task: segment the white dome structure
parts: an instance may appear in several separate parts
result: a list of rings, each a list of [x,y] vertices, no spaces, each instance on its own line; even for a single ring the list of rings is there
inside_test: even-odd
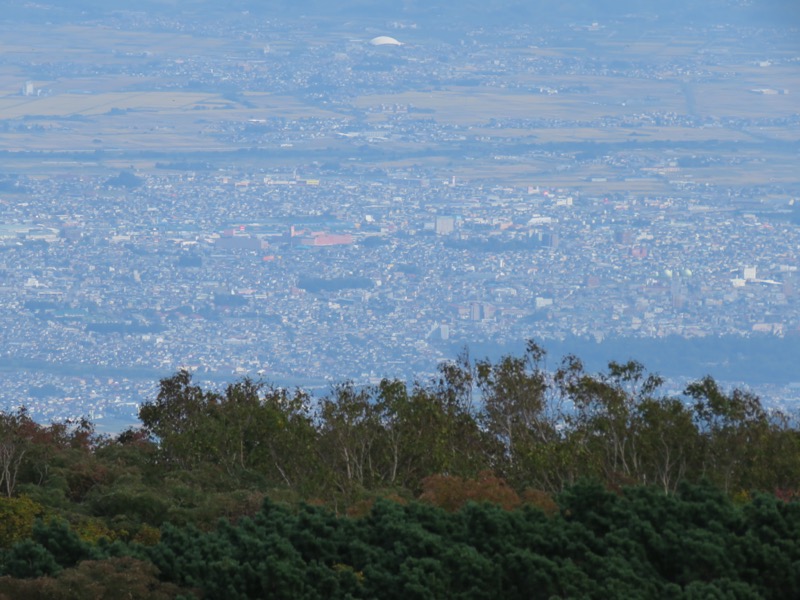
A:
[[[385,36],[379,36],[372,39],[369,43],[374,46],[389,46],[387,45],[395,46],[399,46],[403,44],[393,37]]]

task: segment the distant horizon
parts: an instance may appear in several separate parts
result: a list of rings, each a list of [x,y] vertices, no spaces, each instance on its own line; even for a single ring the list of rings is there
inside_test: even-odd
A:
[[[208,0],[141,0],[137,2],[126,0],[53,0],[47,3],[47,7],[88,16],[95,10],[99,15],[121,10],[138,11],[163,11],[172,15],[188,10],[187,16],[196,17],[202,9],[218,12],[247,11],[279,18],[316,15],[367,18],[446,18],[469,23],[470,18],[489,19],[488,24],[519,22],[519,18],[534,18],[545,21],[582,18],[599,19],[617,18],[637,14],[648,14],[688,21],[723,16],[728,20],[748,18],[755,22],[761,19],[787,25],[787,20],[797,26],[800,22],[800,8],[782,0],[710,0],[700,5],[690,0],[680,0],[666,4],[652,0],[582,0],[565,3],[552,0],[523,1],[517,0],[496,1],[489,3],[468,0],[457,5],[447,2],[425,2],[421,0],[350,0],[333,4],[319,0],[273,0],[266,2],[258,0],[234,0],[222,6]],[[0,5],[11,11],[11,15],[35,16],[38,9],[44,17],[45,11],[34,5],[21,6],[17,3],[5,0]]]

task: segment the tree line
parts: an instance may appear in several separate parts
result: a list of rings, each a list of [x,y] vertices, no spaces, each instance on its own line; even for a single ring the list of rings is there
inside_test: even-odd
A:
[[[521,355],[507,355],[496,361],[470,359],[466,353],[440,366],[434,379],[411,384],[390,378],[370,387],[343,381],[318,400],[302,389],[279,388],[245,378],[218,390],[203,389],[185,369],[161,381],[157,397],[139,407],[140,426],[111,437],[98,436],[89,420],[44,425],[34,422],[24,409],[0,413],[0,493],[10,498],[23,494],[52,505],[56,496],[65,502],[110,501],[103,493],[121,477],[132,485],[173,478],[236,489],[278,493],[287,498],[314,499],[340,510],[376,494],[392,493],[410,499],[421,494],[425,477],[440,475],[474,479],[487,472],[504,480],[517,494],[534,489],[551,495],[584,478],[596,479],[610,486],[642,484],[673,492],[681,482],[709,481],[729,494],[772,493],[793,494],[800,477],[800,432],[792,415],[765,408],[757,396],[741,389],[725,390],[710,376],[690,384],[680,396],[662,393],[663,380],[635,361],[610,363],[601,373],[588,373],[578,357],[568,355],[553,369],[548,369],[545,351],[532,340]]]
[[[273,388],[244,379],[217,393],[194,385],[188,372],[182,371],[163,381],[157,399],[140,407],[141,435],[156,443],[153,453],[163,469],[189,470],[213,467],[232,477],[249,476],[307,497],[351,503],[370,491],[384,490],[417,495],[426,476],[441,474],[472,478],[487,470],[504,479],[516,490],[534,489],[553,494],[583,478],[594,478],[612,485],[633,484],[654,485],[670,493],[683,481],[708,480],[728,493],[792,491],[800,475],[800,439],[794,419],[778,410],[767,410],[756,395],[739,389],[724,391],[711,376],[688,385],[681,397],[661,393],[663,381],[635,361],[610,363],[604,373],[588,374],[577,356],[566,356],[555,370],[547,370],[545,352],[532,341],[521,356],[506,356],[497,361],[471,360],[465,355],[440,367],[437,379],[421,385],[386,379],[376,386],[356,386],[348,382],[334,386],[329,394],[317,402],[301,390]]]
[[[140,425],[113,436],[97,435],[90,420],[39,425],[24,409],[0,413],[0,550],[0,573],[6,574],[0,593],[17,585],[46,585],[51,598],[62,585],[85,579],[121,582],[128,571],[155,597],[208,592],[210,583],[169,562],[165,545],[177,537],[200,545],[199,536],[219,534],[219,519],[234,527],[262,517],[264,502],[296,516],[312,507],[331,522],[324,531],[350,526],[347,518],[369,518],[389,500],[426,520],[451,518],[426,510],[479,511],[473,503],[491,503],[480,510],[532,514],[566,528],[577,509],[570,499],[585,493],[620,498],[638,494],[650,501],[682,503],[692,493],[710,494],[732,512],[758,504],[794,520],[800,468],[800,431],[791,415],[765,408],[757,396],[741,389],[725,390],[710,376],[689,384],[680,396],[663,393],[663,381],[635,361],[610,363],[601,373],[588,373],[578,357],[566,356],[551,370],[544,350],[531,340],[522,354],[472,361],[465,352],[455,361],[443,363],[431,381],[410,383],[388,378],[371,387],[343,381],[318,400],[302,389],[279,388],[244,378],[216,391],[196,384],[187,370],[161,380],[157,396],[140,407]],[[316,577],[345,596],[370,597],[364,582],[374,575],[365,557],[378,556],[364,546],[361,560],[329,554]],[[681,597],[691,583],[723,576],[712,569],[706,574],[657,574],[656,595]],[[448,560],[438,566],[395,566],[404,577],[419,568],[422,580],[455,590]],[[644,539],[636,529],[637,559],[652,570],[658,551],[640,544],[669,544],[664,530]],[[569,576],[553,576],[550,595],[583,595],[577,588],[559,588]],[[294,542],[272,540],[289,561],[297,559]],[[600,576],[588,566],[601,559],[583,557],[579,565],[589,579]],[[769,538],[781,549],[792,523]],[[460,549],[480,563],[500,558]],[[591,519],[617,519],[615,499],[603,505],[614,513]],[[233,569],[237,558],[217,558],[206,557]],[[298,563],[293,568],[299,581],[311,573]],[[490,529],[501,538],[518,525]],[[711,553],[714,543],[697,539],[698,548]],[[534,564],[550,555],[523,553]],[[568,569],[577,559],[571,555],[558,568]],[[736,561],[718,548],[719,561]],[[730,534],[744,535],[741,523]]]

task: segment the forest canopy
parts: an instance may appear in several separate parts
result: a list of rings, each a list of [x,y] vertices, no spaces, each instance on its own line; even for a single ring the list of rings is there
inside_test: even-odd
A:
[[[0,414],[0,593],[10,597],[67,598],[75,585],[89,586],[98,599],[108,589],[130,589],[132,597],[276,598],[291,597],[567,597],[785,597],[800,594],[800,505],[796,499],[800,468],[800,436],[791,416],[764,407],[759,398],[744,390],[725,390],[710,376],[690,384],[679,397],[663,393],[661,379],[636,361],[610,363],[601,373],[587,373],[578,357],[566,356],[553,371],[546,368],[545,352],[532,341],[520,356],[443,363],[432,381],[412,383],[387,379],[372,387],[342,381],[320,400],[301,389],[290,390],[243,378],[220,390],[203,389],[186,370],[161,380],[157,397],[140,406],[140,426],[113,436],[97,435],[90,420],[40,425],[23,409]]]

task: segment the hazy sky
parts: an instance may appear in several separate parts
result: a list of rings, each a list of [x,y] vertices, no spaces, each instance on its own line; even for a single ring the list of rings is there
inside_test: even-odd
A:
[[[342,0],[334,3],[324,0],[234,0],[222,3],[202,0],[53,0],[49,2],[24,4],[15,0],[0,2],[6,17],[24,14],[55,18],[65,11],[104,12],[119,10],[156,10],[174,14],[244,10],[277,16],[302,13],[312,16],[316,14],[391,18],[438,19],[444,18],[468,22],[472,20],[513,22],[522,18],[548,21],[566,18],[608,19],[629,13],[652,12],[665,18],[690,21],[728,19],[744,21],[797,25],[800,21],[800,3],[795,0],[707,0],[701,3],[694,0],[675,0],[668,2],[651,0],[577,0],[570,2],[555,0],[497,0],[490,2],[479,0],[462,0],[458,2],[433,2],[422,0]]]

